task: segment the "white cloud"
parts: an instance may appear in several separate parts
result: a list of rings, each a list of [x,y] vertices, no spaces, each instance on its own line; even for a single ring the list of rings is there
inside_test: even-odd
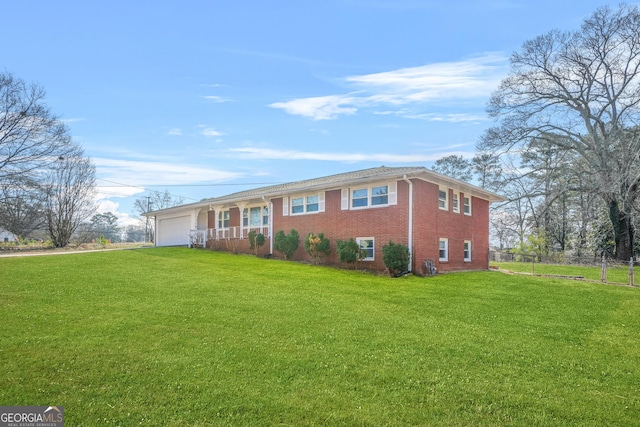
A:
[[[268,106],[281,109],[292,115],[299,115],[317,120],[336,119],[339,115],[354,114],[360,109],[378,106],[399,106],[473,99],[486,99],[497,86],[507,71],[507,58],[500,54],[489,53],[462,61],[437,63],[385,72],[347,77],[343,80],[357,91],[346,94],[294,99],[289,101],[277,102]]]
[[[181,136],[182,134],[182,130],[179,128],[173,128],[168,131],[168,135],[175,136]]]
[[[238,173],[230,172],[168,160],[164,161],[151,161],[103,158],[93,158],[99,177],[98,181],[110,184],[122,184],[133,187],[142,187],[146,185],[171,185],[190,184],[200,182],[221,182],[231,180],[243,176]]]
[[[103,214],[109,212],[113,214],[118,218],[117,225],[122,228],[131,225],[140,225],[139,219],[131,217],[128,213],[123,212],[119,212],[120,204],[111,200],[100,199],[102,200],[97,200],[97,208],[96,213]]]
[[[207,127],[202,125],[198,127],[202,127],[201,134],[207,138],[223,136],[225,134],[218,131],[217,131],[213,128]]]
[[[427,154],[416,153],[404,154],[378,153],[352,153],[330,152],[309,152],[294,150],[278,150],[266,148],[250,147],[243,147],[229,150],[240,156],[249,159],[293,160],[335,161],[350,163],[364,161],[373,161],[385,163],[418,163],[438,160],[445,156],[454,154],[469,157],[470,153],[460,151],[452,152],[439,152],[431,151]]]
[[[352,105],[356,104],[357,99],[349,96],[334,95],[329,96],[295,99],[290,101],[273,103],[268,106],[283,109],[288,113],[294,115],[299,115],[311,118],[315,120],[323,120],[334,119],[341,114],[353,114],[358,110],[353,106],[345,106],[350,104]]]
[[[478,123],[490,120],[486,115],[463,113],[452,113],[448,114],[434,113],[415,113],[405,109],[402,110],[394,111],[378,111],[373,114],[380,115],[394,115],[401,116],[405,118],[425,120],[431,122],[438,122],[461,123],[467,122]]]
[[[230,102],[230,100],[219,96],[211,95],[207,95],[209,96],[202,96],[202,98],[218,103]]]
[[[119,185],[121,186],[109,185],[97,185],[96,188],[97,192],[96,197],[97,199],[118,198],[126,198],[145,191],[143,187]],[[99,182],[103,182],[108,183],[108,181],[98,179]]]

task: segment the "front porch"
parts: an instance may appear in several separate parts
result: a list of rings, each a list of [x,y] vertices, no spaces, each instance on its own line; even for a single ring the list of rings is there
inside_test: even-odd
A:
[[[236,226],[224,228],[193,229],[189,231],[189,247],[206,247],[208,241],[244,240],[248,238],[250,232],[254,231],[258,234],[263,234],[267,240],[271,238],[270,233],[270,227],[266,225],[265,226],[255,227],[246,227]]]

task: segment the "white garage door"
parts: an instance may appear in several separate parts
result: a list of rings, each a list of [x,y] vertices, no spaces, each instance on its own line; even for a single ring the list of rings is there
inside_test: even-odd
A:
[[[156,246],[163,246],[187,245],[189,240],[190,220],[190,216],[183,216],[171,218],[159,219],[157,226],[159,230],[156,230],[157,238]]]

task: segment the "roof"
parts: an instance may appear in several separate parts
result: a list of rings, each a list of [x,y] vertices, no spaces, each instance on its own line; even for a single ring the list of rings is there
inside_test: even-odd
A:
[[[490,201],[501,201],[505,198],[481,188],[435,172],[421,166],[405,167],[390,167],[382,166],[367,169],[343,173],[322,177],[280,184],[242,191],[219,197],[207,199],[197,202],[151,212],[146,215],[153,216],[158,213],[214,205],[222,205],[235,202],[289,195],[293,193],[312,190],[329,190],[355,184],[376,181],[386,178],[413,178],[418,177],[427,181],[446,185],[455,189],[465,189],[472,194]]]

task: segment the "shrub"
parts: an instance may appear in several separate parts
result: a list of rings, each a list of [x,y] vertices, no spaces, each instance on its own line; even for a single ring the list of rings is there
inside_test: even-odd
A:
[[[383,260],[391,275],[403,272],[407,270],[409,264],[410,258],[408,247],[402,244],[396,244],[391,241],[382,248],[383,256]]]
[[[366,254],[360,247],[358,243],[351,237],[348,241],[344,241],[340,240],[337,241],[337,252],[339,259],[341,262],[349,264],[354,268],[356,262],[365,258]]]
[[[320,260],[323,256],[328,256],[331,250],[330,245],[330,240],[324,237],[323,233],[319,233],[316,237],[312,232],[305,238],[304,243],[305,251],[310,255],[314,264],[319,264]]]
[[[265,243],[265,237],[262,233],[258,233],[254,230],[251,230],[248,235],[250,246],[250,248],[257,257],[260,253],[260,249]]]
[[[289,260],[292,258],[293,254],[299,245],[299,237],[298,232],[293,228],[288,236],[281,230],[276,233],[274,240],[273,247],[276,251],[280,252],[284,255],[285,259]]]
[[[94,241],[96,242],[96,243],[104,247],[108,246],[110,243],[110,241],[103,235],[102,235]]]

